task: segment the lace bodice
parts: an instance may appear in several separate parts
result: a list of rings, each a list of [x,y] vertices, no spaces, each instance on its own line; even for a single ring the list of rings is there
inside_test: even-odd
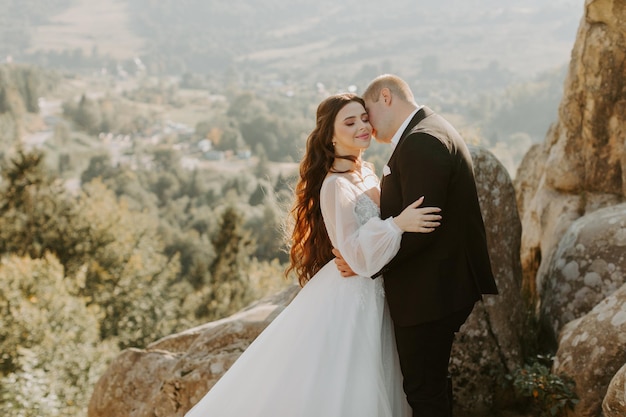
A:
[[[322,215],[331,241],[334,247],[340,251],[343,257],[350,266],[358,275],[371,276],[377,272],[393,258],[399,249],[402,232],[395,224],[392,219],[381,220],[379,216],[379,208],[366,193],[368,189],[379,186],[375,176],[357,176],[353,174],[332,174],[327,177],[322,186],[320,195]],[[361,177],[370,178],[369,182],[360,180]]]
[[[358,221],[359,226],[365,225],[371,218],[376,217],[380,217],[380,212],[379,208],[367,194],[362,194],[357,196],[354,209],[355,215]]]

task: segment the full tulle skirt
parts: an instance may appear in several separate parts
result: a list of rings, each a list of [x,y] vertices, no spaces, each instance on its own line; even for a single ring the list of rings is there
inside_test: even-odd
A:
[[[392,323],[385,302],[381,279],[372,280],[366,277],[342,278],[332,260],[316,274],[282,312],[257,338],[206,395],[187,413],[185,417],[409,417],[411,413],[402,388],[402,378],[397,357]]]

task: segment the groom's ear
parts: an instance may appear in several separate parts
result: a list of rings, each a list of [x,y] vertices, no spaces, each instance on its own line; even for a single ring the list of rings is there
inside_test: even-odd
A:
[[[381,89],[380,94],[381,97],[380,98],[383,102],[387,106],[391,104],[392,98],[391,92],[389,88],[385,87]]]

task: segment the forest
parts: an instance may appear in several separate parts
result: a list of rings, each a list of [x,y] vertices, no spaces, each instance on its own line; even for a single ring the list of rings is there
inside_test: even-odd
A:
[[[180,155],[167,144],[138,151],[150,156],[150,168],[132,169],[128,166],[114,166],[109,155],[96,149],[84,168],[75,168],[84,138],[106,122],[109,129],[132,131],[143,128],[141,123],[128,123],[101,111],[108,102],[84,99],[64,105],[65,122],[60,122],[44,149],[25,149],[16,138],[28,127],[37,124],[37,98],[47,88],[53,88],[61,79],[33,67],[0,67],[0,118],[4,132],[0,195],[0,348],[0,411],[6,416],[84,415],[91,388],[110,359],[127,346],[144,346],[160,337],[231,314],[247,304],[292,282],[284,276],[285,254],[282,223],[290,203],[294,177],[272,173],[267,157],[262,155],[245,171],[226,175],[212,170],[184,170],[180,165]],[[79,174],[80,189],[68,189],[66,179]]]

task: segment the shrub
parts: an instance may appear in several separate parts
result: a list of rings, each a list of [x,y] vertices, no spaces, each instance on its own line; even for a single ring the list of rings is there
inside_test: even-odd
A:
[[[531,363],[517,369],[509,375],[507,377],[512,383],[515,394],[521,400],[525,401],[538,417],[553,417],[565,415],[566,410],[573,409],[578,401],[577,395],[574,390],[575,384],[571,378],[565,375],[556,375],[549,372],[554,357],[537,355],[536,359]]]

